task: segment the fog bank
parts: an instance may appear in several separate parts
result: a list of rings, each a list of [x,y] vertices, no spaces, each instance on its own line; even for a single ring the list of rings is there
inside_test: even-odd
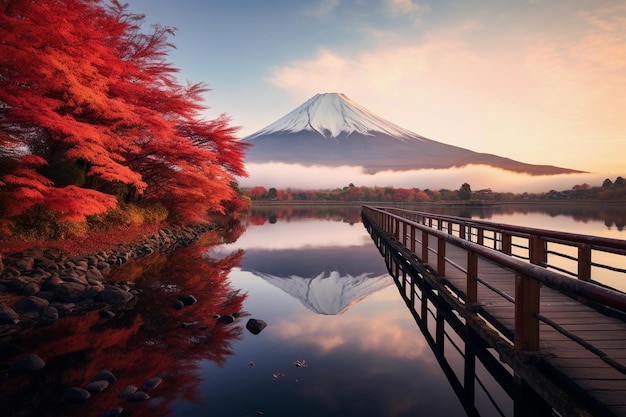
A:
[[[542,176],[533,176],[506,171],[487,166],[471,165],[466,167],[441,170],[435,169],[403,171],[383,171],[372,174],[365,172],[362,167],[354,166],[331,167],[322,165],[306,166],[299,164],[273,163],[256,164],[252,163],[245,165],[250,175],[239,180],[241,187],[262,186],[268,188],[274,187],[280,189],[328,189],[341,188],[351,183],[357,186],[392,186],[397,188],[444,189],[457,189],[466,181],[474,191],[489,188],[496,192],[546,192],[553,189],[558,191],[570,189],[574,186],[586,183],[592,186],[600,186],[606,177],[595,173]]]

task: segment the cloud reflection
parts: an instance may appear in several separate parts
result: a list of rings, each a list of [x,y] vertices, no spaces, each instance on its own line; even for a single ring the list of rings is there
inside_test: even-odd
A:
[[[424,355],[430,352],[427,344],[423,338],[418,337],[419,331],[416,324],[407,310],[395,308],[401,300],[394,286],[371,295],[368,299],[367,306],[367,311],[361,311],[360,306],[355,306],[355,313],[351,314],[352,310],[341,316],[327,316],[313,315],[306,311],[294,312],[288,317],[275,324],[274,329],[274,336],[283,340],[302,345],[315,346],[320,355],[329,355],[334,351],[343,347],[349,347],[355,350],[354,354],[365,353],[377,353],[383,351],[390,356],[414,359],[420,357],[424,360],[432,360],[431,355]],[[408,336],[407,329],[415,329],[415,337]]]

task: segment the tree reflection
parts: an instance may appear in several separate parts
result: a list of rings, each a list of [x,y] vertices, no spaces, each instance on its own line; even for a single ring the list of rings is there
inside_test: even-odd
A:
[[[5,376],[1,379],[0,415],[7,417],[20,415],[63,416],[96,416],[108,409],[118,406],[131,411],[134,416],[164,416],[168,414],[170,404],[178,399],[200,402],[198,369],[204,359],[222,365],[232,353],[232,343],[242,336],[242,325],[238,323],[224,324],[217,321],[213,316],[241,312],[246,295],[232,288],[228,279],[229,272],[242,261],[243,251],[238,251],[218,259],[209,258],[207,248],[224,240],[217,232],[208,232],[192,245],[167,254],[158,254],[128,263],[115,269],[106,279],[118,282],[125,282],[138,293],[136,304],[115,310],[116,316],[112,319],[102,319],[96,311],[77,317],[67,317],[48,327],[27,330],[2,344],[2,358],[18,357],[22,351],[37,354],[47,362],[46,366],[35,375]],[[63,389],[70,386],[82,387],[103,368],[112,371],[118,379],[108,390],[94,395],[84,404],[69,405],[62,402]],[[161,377],[165,382],[150,393],[152,399],[147,402],[134,403],[118,398],[119,391],[126,385],[141,386],[144,381],[155,376]],[[199,302],[176,311],[173,304],[181,294],[193,294]]]
[[[248,214],[248,220],[250,224],[258,226],[268,223],[275,223],[278,221],[291,221],[307,219],[322,219],[347,222],[351,224],[360,223],[361,205],[305,205],[301,206],[293,205],[284,206],[262,205],[257,206],[253,206]]]

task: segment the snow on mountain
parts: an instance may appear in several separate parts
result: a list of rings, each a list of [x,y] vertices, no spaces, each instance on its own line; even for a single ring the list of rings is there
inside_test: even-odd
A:
[[[316,132],[325,137],[335,138],[342,133],[349,135],[353,133],[359,133],[365,135],[371,135],[375,132],[382,133],[403,140],[411,138],[422,140],[422,137],[382,118],[340,93],[326,93],[315,95],[300,106],[275,122],[263,129],[245,138],[252,139],[259,136],[275,133],[310,131]]]
[[[316,95],[294,110],[265,128],[241,140],[251,145],[246,151],[245,164],[262,164],[273,163],[298,164],[308,166],[354,166],[361,167],[368,175],[384,171],[412,171],[424,169],[448,169],[466,167],[471,165],[493,167],[512,172],[534,175],[548,175],[582,173],[576,170],[548,165],[534,165],[487,153],[481,153],[429,139],[402,128],[376,115],[342,94],[329,93]],[[250,178],[255,179],[255,172],[250,170]],[[296,178],[292,178],[292,186],[297,186]]]
[[[357,276],[347,275],[342,276],[338,271],[322,272],[311,278],[294,275],[286,277],[281,277],[257,271],[252,272],[274,286],[297,299],[310,310],[316,313],[326,315],[336,315],[341,314],[370,295],[391,285],[393,282],[387,273],[376,276],[369,273],[364,273]]]

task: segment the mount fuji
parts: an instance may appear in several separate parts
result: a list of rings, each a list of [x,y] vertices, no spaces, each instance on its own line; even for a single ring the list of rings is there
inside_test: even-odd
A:
[[[247,151],[245,162],[259,164],[273,162],[292,164],[334,166],[361,166],[368,174],[387,170],[398,171],[459,168],[474,165],[490,166],[512,172],[533,175],[549,175],[583,173],[576,170],[548,165],[534,165],[491,154],[481,153],[435,141],[416,134],[382,118],[342,94],[336,93],[327,93],[316,95],[283,117],[257,132],[241,140],[251,145]]]

